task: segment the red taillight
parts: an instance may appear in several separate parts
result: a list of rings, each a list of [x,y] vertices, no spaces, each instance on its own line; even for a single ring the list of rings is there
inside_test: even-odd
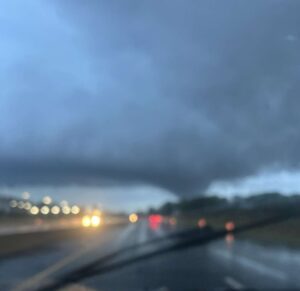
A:
[[[225,224],[225,229],[228,231],[233,231],[235,229],[235,225],[234,222],[230,221]]]
[[[152,229],[157,229],[163,221],[163,217],[161,215],[157,214],[152,214],[154,215],[149,215],[148,219],[149,225]]]
[[[204,218],[200,218],[198,221],[198,227],[200,228],[204,228],[207,224],[206,219]]]
[[[149,222],[154,223],[161,223],[163,219],[163,218],[162,216],[157,214],[153,214],[152,216],[151,214],[148,218]]]

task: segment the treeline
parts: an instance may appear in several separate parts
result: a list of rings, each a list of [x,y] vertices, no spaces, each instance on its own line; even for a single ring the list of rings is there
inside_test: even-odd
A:
[[[215,211],[229,209],[250,209],[280,209],[300,207],[300,195],[298,194],[288,196],[277,193],[261,193],[263,194],[258,194],[247,197],[236,196],[230,199],[225,198],[217,196],[204,196],[191,199],[184,199],[177,202],[169,202],[164,204],[160,207],[156,209],[150,209],[149,212],[152,213],[159,213],[163,215],[170,215],[178,213],[192,212],[201,210],[202,211]]]

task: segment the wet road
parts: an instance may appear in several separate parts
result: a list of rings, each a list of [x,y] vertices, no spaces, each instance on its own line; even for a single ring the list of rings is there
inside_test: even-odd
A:
[[[81,287],[85,286],[89,290],[118,290],[122,291],[131,290],[222,290],[228,288],[239,290],[244,288],[267,289],[296,288],[300,289],[300,252],[284,248],[273,248],[239,240],[230,236],[221,240],[205,246],[168,254],[143,262],[97,277],[91,278],[80,283]],[[0,290],[32,290],[43,283],[50,282],[58,275],[68,271],[101,256],[125,246],[165,235],[165,231],[159,228],[154,230],[149,228],[148,223],[144,221],[121,228],[104,229],[93,236],[74,241],[70,241],[24,253],[17,256],[0,260]]]

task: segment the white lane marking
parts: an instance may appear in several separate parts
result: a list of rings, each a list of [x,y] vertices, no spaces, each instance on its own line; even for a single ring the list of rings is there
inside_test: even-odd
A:
[[[267,276],[275,278],[275,279],[286,280],[288,279],[286,274],[285,273],[281,271],[262,264],[258,262],[242,256],[236,254],[232,254],[227,251],[217,250],[219,249],[213,249],[212,252],[228,260],[231,260],[247,268],[250,268],[261,274],[263,274]]]
[[[231,288],[235,290],[241,290],[245,288],[242,284],[233,278],[229,276],[228,276],[224,278],[225,283]]]

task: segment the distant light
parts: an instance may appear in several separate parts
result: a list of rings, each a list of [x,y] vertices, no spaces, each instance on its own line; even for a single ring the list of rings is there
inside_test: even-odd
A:
[[[89,227],[91,225],[91,221],[90,217],[86,215],[87,216],[83,216],[82,221],[82,226],[87,227]]]
[[[233,231],[235,229],[235,225],[234,222],[230,221],[228,222],[226,222],[225,227],[226,230],[229,231]]]
[[[42,198],[44,199],[42,200],[44,204],[48,205],[52,203],[52,198],[50,196],[46,196]]]
[[[30,197],[30,193],[28,192],[23,192],[22,194],[22,198],[26,200],[28,200]]]
[[[39,212],[39,208],[36,206],[32,206],[30,210],[30,213],[33,215],[37,215]]]
[[[63,199],[60,203],[60,205],[61,207],[68,206],[68,201],[64,200]]]
[[[9,204],[11,206],[9,207],[15,208],[19,205],[18,204],[16,200],[11,200]]]
[[[49,207],[47,206],[43,206],[41,209],[41,213],[44,215],[48,215],[50,211]]]
[[[177,222],[176,218],[172,217],[168,219],[170,220],[169,221],[170,225],[174,226],[178,223]]]
[[[138,220],[138,215],[135,213],[133,213],[129,215],[129,221],[132,223],[136,223]]]
[[[24,207],[24,202],[23,201],[19,201],[18,203],[18,207],[19,209],[23,209]]]
[[[63,214],[67,215],[70,214],[71,210],[69,206],[64,206],[62,209]]]
[[[31,203],[27,201],[27,202],[24,203],[24,209],[26,210],[30,210],[31,208]]]
[[[79,214],[80,210],[80,208],[76,205],[75,205],[71,207],[71,213],[75,215],[78,214]]]
[[[56,205],[51,208],[51,213],[55,215],[59,214],[60,212],[60,207]]]
[[[198,226],[199,228],[203,228],[206,227],[207,223],[205,218],[200,218],[198,221]]]
[[[101,222],[101,218],[99,216],[95,215],[94,214],[91,218],[91,224],[93,227],[97,227],[99,226]]]

